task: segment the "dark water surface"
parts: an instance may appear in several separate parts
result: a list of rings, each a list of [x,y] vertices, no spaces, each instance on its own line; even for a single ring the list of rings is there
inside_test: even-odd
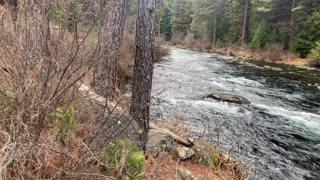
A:
[[[226,60],[232,57],[172,48],[171,54],[167,60],[155,65],[153,92],[152,114],[162,121],[171,122],[177,119],[183,119],[181,122],[185,128],[190,130],[195,136],[201,134],[205,128],[208,133],[207,138],[215,143],[218,132],[222,135],[221,140],[225,152],[230,152],[235,158],[239,157],[247,162],[253,169],[252,179],[320,179],[320,87],[300,79],[291,80],[281,74],[290,74],[290,72],[271,72],[262,68],[230,63]],[[248,107],[241,106],[200,98],[212,92],[220,92],[240,95],[248,99],[253,103]]]

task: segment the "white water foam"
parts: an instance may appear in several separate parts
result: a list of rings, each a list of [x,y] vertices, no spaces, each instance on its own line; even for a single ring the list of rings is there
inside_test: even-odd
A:
[[[281,107],[276,107],[268,106],[261,104],[253,104],[256,106],[260,108],[266,109],[270,114],[283,117],[302,125],[310,129],[314,129],[317,134],[320,134],[320,115],[306,112],[289,110],[285,109]]]
[[[182,105],[180,104],[186,105],[192,107],[196,107],[200,109],[211,109],[218,112],[225,114],[239,115],[239,112],[243,112],[241,113],[247,115],[251,114],[250,111],[244,110],[241,106],[235,105],[225,102],[212,101],[198,100],[190,100],[172,99],[164,99],[165,101],[171,105]]]
[[[216,87],[218,87],[224,89],[225,87],[223,84],[215,81],[211,81],[210,84]]]
[[[259,82],[253,80],[247,79],[244,77],[235,77],[237,78],[232,78],[226,79],[226,81],[231,82],[238,84],[243,85],[254,87],[263,87],[264,85]]]

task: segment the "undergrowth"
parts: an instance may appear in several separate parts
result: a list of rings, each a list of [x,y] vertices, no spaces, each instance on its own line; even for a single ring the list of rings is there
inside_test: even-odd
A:
[[[117,177],[128,176],[133,180],[137,180],[141,178],[144,174],[144,169],[145,159],[144,152],[140,150],[138,146],[132,144],[130,140],[119,140],[118,141],[107,146],[104,154],[106,158],[106,163],[109,168],[109,172],[111,176]]]
[[[63,108],[59,107],[56,111],[50,114],[50,116],[54,118],[54,126],[52,130],[53,134],[58,138],[63,138],[68,136],[77,130],[78,124],[76,120],[76,110],[73,108]]]

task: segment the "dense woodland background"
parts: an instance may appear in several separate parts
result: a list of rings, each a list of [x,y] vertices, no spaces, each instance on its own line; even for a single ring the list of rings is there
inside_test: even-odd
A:
[[[315,63],[319,63],[319,46],[316,42],[320,40],[320,0],[164,0],[159,7],[158,16],[158,35],[177,44],[185,44],[187,45],[198,44],[198,46],[230,47],[235,46],[245,47],[254,50],[290,50],[288,51],[299,53],[301,57],[305,58],[311,53],[312,49],[317,49],[309,57],[313,59]]]

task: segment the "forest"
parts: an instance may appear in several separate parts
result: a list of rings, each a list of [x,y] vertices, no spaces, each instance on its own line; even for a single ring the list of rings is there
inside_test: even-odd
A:
[[[263,179],[320,179],[320,121],[320,0],[314,0],[26,0],[0,0],[0,180],[40,179],[111,180],[182,180],[215,179],[232,180]]]
[[[320,15],[320,1],[316,0],[164,0],[159,8],[158,15],[158,33],[167,40],[171,40],[174,43],[197,46],[196,48],[225,47],[244,47],[253,50],[267,50],[276,51],[283,50],[282,53],[286,51],[297,53],[303,58],[309,57],[312,65],[319,65]]]

